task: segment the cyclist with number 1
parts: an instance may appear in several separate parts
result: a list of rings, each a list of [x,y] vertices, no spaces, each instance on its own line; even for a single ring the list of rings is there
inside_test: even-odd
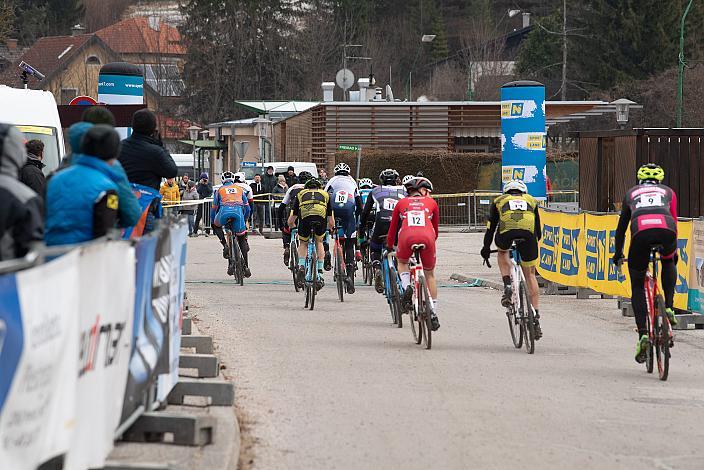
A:
[[[528,194],[527,184],[520,180],[510,180],[504,186],[503,194],[495,199],[491,204],[487,230],[485,234],[481,255],[484,260],[488,260],[490,256],[492,239],[496,231],[495,243],[498,249],[497,258],[504,285],[504,291],[501,302],[504,307],[510,307],[512,300],[512,289],[510,249],[514,241],[522,262],[521,267],[526,280],[530,302],[534,311],[535,341],[543,337],[539,322],[539,288],[536,276],[536,265],[538,261],[538,242],[542,234],[537,200]]]
[[[420,255],[427,284],[430,291],[433,312],[431,316],[432,331],[436,331],[440,326],[437,316],[437,286],[434,271],[436,263],[436,242],[439,232],[439,209],[437,204],[430,196],[433,189],[432,183],[426,177],[415,177],[405,184],[408,196],[399,200],[394,206],[387,236],[387,247],[390,251],[397,244],[398,269],[404,291],[402,301],[409,312],[413,294],[413,288],[410,283],[409,260],[413,254],[413,245],[423,245]]]
[[[354,272],[356,267],[355,258],[357,231],[357,218],[361,212],[362,205],[356,181],[350,174],[350,167],[342,161],[335,166],[335,176],[328,181],[325,190],[330,194],[332,201],[334,216],[340,227],[340,238],[344,237],[344,255],[347,277],[346,281],[348,294],[354,293]]]
[[[638,184],[627,191],[624,198],[615,237],[615,249],[613,261],[616,265],[622,262],[626,231],[630,223],[631,240],[628,255],[628,268],[630,276],[632,296],[632,304],[639,337],[635,357],[636,362],[643,363],[646,359],[648,345],[647,304],[644,286],[646,273],[650,259],[651,248],[661,246],[661,283],[665,296],[665,310],[672,325],[676,325],[677,321],[673,310],[674,294],[677,277],[676,267],[677,259],[677,198],[674,191],[662,183],[665,175],[663,169],[658,165],[650,163],[641,167],[637,173]]]

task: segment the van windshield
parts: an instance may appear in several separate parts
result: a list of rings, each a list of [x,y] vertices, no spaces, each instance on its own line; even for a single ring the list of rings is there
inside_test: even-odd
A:
[[[241,171],[246,174],[245,175],[245,179],[248,180],[253,180],[254,176],[258,174],[262,175],[264,173],[264,169],[261,165],[256,167],[241,167],[240,171]]]
[[[27,141],[36,139],[41,140],[44,144],[44,154],[42,162],[46,165],[43,170],[45,176],[59,168],[60,156],[58,142],[57,130],[52,127],[21,125],[16,126],[16,127],[24,134],[24,136]]]

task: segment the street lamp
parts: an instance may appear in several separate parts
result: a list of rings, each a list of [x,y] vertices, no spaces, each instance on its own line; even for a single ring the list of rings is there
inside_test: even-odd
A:
[[[685,64],[684,53],[684,31],[686,18],[690,10],[694,0],[690,0],[681,18],[680,31],[680,39],[678,61],[678,83],[677,98],[676,121],[676,127],[680,128],[682,124],[683,104],[683,77]]]
[[[196,178],[196,142],[198,139],[198,133],[202,130],[199,126],[191,125],[188,129],[190,139],[192,142],[193,164],[193,179],[195,182]]]
[[[429,43],[433,41],[436,37],[436,35],[430,34],[424,34],[423,36],[422,34],[421,42],[424,43]]]
[[[436,35],[430,34],[424,34],[421,38],[421,43],[418,49],[414,60],[413,65],[409,73],[408,84],[408,102],[412,101],[412,73],[415,68],[423,43],[432,43],[436,37]]]
[[[616,110],[616,118],[617,122],[621,128],[624,128],[629,119],[629,111],[631,106],[637,104],[632,101],[627,99],[621,98],[610,103],[615,106]]]

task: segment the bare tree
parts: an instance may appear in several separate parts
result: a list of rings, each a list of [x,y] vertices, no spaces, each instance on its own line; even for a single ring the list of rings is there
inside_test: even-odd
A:
[[[83,22],[88,32],[94,32],[105,27],[113,24],[119,21],[127,8],[136,2],[136,0],[83,0],[85,12]]]
[[[476,100],[488,100],[497,98],[500,85],[496,87],[497,83],[503,83],[512,75],[514,63],[504,59],[505,40],[503,32],[487,22],[472,20],[467,26],[461,37],[462,47],[458,54],[467,72],[468,80],[467,88],[469,97]]]

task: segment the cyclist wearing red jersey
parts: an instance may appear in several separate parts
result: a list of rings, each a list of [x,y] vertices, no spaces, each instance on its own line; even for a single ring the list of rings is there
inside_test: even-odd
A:
[[[674,326],[677,322],[673,311],[674,292],[676,283],[677,243],[677,198],[675,192],[666,185],[661,184],[664,178],[664,171],[660,166],[650,163],[641,167],[637,173],[638,185],[628,190],[624,198],[615,237],[615,250],[612,262],[618,265],[623,258],[625,234],[630,222],[631,240],[628,255],[628,266],[631,283],[633,309],[639,337],[635,358],[638,363],[643,363],[646,359],[648,343],[648,333],[646,321],[647,305],[644,286],[645,276],[649,261],[651,247],[662,246],[661,260],[662,270],[661,276],[662,286],[665,296],[666,312]]]
[[[434,272],[434,268],[436,264],[436,240],[438,236],[439,210],[437,203],[429,196],[433,189],[432,183],[426,177],[416,177],[404,183],[409,196],[399,200],[393,211],[387,237],[387,247],[391,250],[393,246],[397,245],[398,270],[400,274],[403,290],[403,301],[407,308],[411,302],[413,289],[410,283],[410,275],[408,263],[413,253],[411,249],[412,245],[422,244],[426,247],[420,251],[420,255],[425,275],[432,299],[432,305],[433,313],[431,319],[433,332],[441,327],[437,317],[437,287]]]

